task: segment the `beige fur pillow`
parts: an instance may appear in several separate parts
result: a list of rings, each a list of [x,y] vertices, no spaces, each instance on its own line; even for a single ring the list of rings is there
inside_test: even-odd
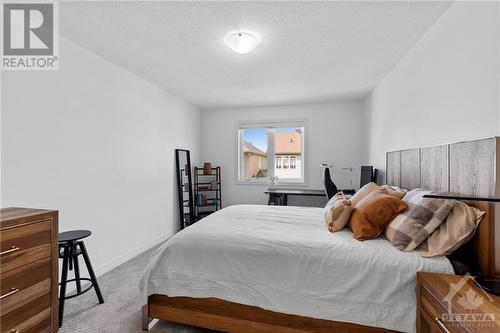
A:
[[[324,214],[326,224],[330,232],[335,232],[340,230],[345,227],[345,226],[349,220],[353,207],[350,200],[346,199],[342,192],[338,192],[337,194],[332,197],[326,205],[323,212]]]
[[[377,190],[380,190],[382,187],[373,182],[371,182],[365,185],[357,191],[356,192],[350,199],[351,202],[353,206],[357,206],[355,205],[371,193]]]
[[[401,199],[406,195],[407,191],[398,187],[391,186],[387,185],[380,186],[373,182],[370,182],[357,191],[350,199],[353,206],[355,206],[372,192],[377,191],[383,190],[383,192],[391,196]]]
[[[403,199],[407,192],[407,190],[401,188],[396,186],[383,185],[382,188],[386,190],[388,195],[395,197],[399,199]]]
[[[477,208],[471,207],[460,201],[455,201],[452,209],[445,222],[440,225],[417,249],[422,256],[427,257],[446,255],[450,254],[472,238],[485,213]]]

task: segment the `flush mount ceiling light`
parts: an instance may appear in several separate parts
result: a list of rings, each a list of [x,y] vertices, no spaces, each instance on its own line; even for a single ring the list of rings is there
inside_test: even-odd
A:
[[[224,44],[230,48],[234,51],[238,53],[243,54],[247,53],[253,50],[261,41],[260,37],[256,34],[252,32],[239,30],[240,31],[231,31],[227,33],[224,39]]]

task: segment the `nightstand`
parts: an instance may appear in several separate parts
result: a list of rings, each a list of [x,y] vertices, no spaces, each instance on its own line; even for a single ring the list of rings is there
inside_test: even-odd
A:
[[[418,273],[416,290],[417,298],[417,333],[480,333],[500,333],[500,297],[486,292],[478,287],[471,276],[452,275],[431,273]]]

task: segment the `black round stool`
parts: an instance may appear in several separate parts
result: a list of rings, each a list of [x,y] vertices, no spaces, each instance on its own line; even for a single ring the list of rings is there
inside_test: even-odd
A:
[[[60,284],[59,309],[59,327],[61,327],[63,321],[64,307],[64,300],[78,296],[88,291],[93,287],[95,290],[100,304],[104,303],[102,295],[86,249],[84,243],[81,239],[85,238],[91,235],[91,232],[87,230],[76,230],[64,232],[59,234],[59,258],[63,259],[62,268],[62,275]],[[79,269],[78,256],[82,255],[89,274],[91,278],[81,278]],[[76,286],[76,292],[66,297],[66,286],[68,282],[75,282]],[[90,286],[83,290],[82,291],[81,284],[82,280],[91,282]],[[68,267],[71,271],[74,267],[75,278],[68,280]]]

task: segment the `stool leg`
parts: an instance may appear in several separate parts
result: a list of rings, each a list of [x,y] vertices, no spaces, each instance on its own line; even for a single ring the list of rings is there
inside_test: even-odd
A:
[[[72,257],[73,257],[76,251],[76,245],[72,243],[69,247],[69,254],[68,252],[69,259],[68,263],[69,271],[72,271],[73,269]]]
[[[64,305],[66,293],[66,289],[68,270],[69,251],[68,247],[64,247],[63,258],[62,272],[61,283],[59,301],[59,327],[61,327],[62,326],[64,310]]]
[[[104,302],[98,283],[94,272],[87,252],[83,241],[81,241],[77,243],[79,245],[88,271],[94,288],[96,292],[100,304],[104,303]]]
[[[74,268],[75,280],[77,289],[77,293],[80,293],[81,291],[81,287],[80,274],[79,267],[78,256],[75,255],[73,258]],[[76,253],[76,251],[73,252]]]

